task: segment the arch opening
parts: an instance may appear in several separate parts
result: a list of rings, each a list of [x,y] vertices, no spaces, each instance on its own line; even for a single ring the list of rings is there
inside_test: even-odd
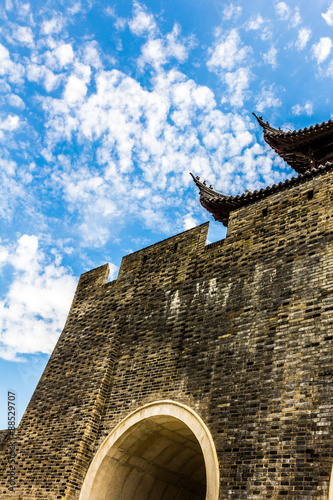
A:
[[[89,469],[81,491],[80,500],[217,500],[219,479],[216,453],[208,430],[199,417],[187,407],[171,402],[161,402],[145,406],[132,414],[119,424],[104,442],[95,457]]]

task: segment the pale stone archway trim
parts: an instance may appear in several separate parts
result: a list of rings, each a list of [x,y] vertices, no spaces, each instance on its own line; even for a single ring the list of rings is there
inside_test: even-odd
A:
[[[332,467],[331,477],[330,481],[329,490],[329,495],[328,500],[333,500],[333,465]]]
[[[104,441],[97,452],[87,472],[80,494],[79,500],[89,500],[94,483],[95,478],[102,463],[112,447],[121,436],[134,425],[143,420],[152,417],[166,415],[177,419],[183,422],[193,433],[200,444],[205,463],[207,487],[206,494],[206,500],[218,500],[219,494],[219,469],[218,460],[214,443],[209,430],[202,420],[190,407],[171,400],[163,400],[150,403],[134,411],[118,424]]]

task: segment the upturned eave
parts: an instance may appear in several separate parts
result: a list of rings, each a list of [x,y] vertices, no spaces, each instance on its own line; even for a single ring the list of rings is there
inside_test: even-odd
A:
[[[333,161],[309,170],[283,182],[269,186],[264,189],[256,190],[252,192],[247,191],[241,195],[233,196],[227,196],[217,192],[212,187],[208,187],[205,182],[201,182],[199,177],[196,177],[191,173],[192,178],[199,189],[200,197],[200,202],[203,207],[213,215],[214,219],[220,222],[227,227],[230,213],[234,210],[238,209],[264,199],[277,192],[282,191],[306,182],[314,177],[333,170]]]
[[[327,162],[333,160],[333,121],[324,122],[311,127],[292,131],[284,131],[273,127],[259,116],[253,113],[263,130],[265,142],[298,173],[302,174]]]

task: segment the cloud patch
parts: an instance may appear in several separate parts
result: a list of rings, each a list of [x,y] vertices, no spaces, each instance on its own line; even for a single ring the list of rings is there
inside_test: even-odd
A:
[[[10,83],[19,84],[23,82],[24,73],[25,73],[24,67],[22,64],[13,62],[10,56],[9,50],[5,46],[0,43],[0,75],[7,77]]]
[[[29,47],[33,47],[34,45],[34,39],[32,31],[30,27],[22,26],[15,26],[12,33],[12,38],[16,41],[23,45],[25,45]]]
[[[326,13],[322,13],[321,15],[326,22],[329,26],[333,26],[333,3],[332,1],[330,5],[327,10]]]
[[[242,12],[242,7],[238,5],[235,5],[231,3],[228,5],[224,6],[224,2],[223,4],[222,15],[221,17],[225,20],[229,20],[233,19],[235,20],[240,17],[240,16]],[[214,0],[214,5],[218,13],[221,9],[217,8],[219,7],[218,3],[222,4],[222,2],[218,2],[218,0]]]
[[[157,26],[153,15],[146,10],[142,5],[137,2],[134,2],[134,13],[133,17],[129,22],[129,28],[135,35],[140,36],[147,34],[151,36],[158,33]]]
[[[279,19],[285,21],[289,21],[292,26],[294,27],[298,26],[301,22],[301,18],[300,14],[299,7],[295,7],[293,11],[286,2],[282,1],[275,3],[275,10],[277,15]]]
[[[299,30],[297,39],[295,43],[296,48],[299,50],[303,50],[306,46],[310,38],[312,33],[311,29],[304,27]]]
[[[271,47],[268,52],[263,54],[263,61],[267,64],[271,65],[274,70],[277,66],[277,56],[278,52],[276,48],[275,47]]]
[[[293,106],[291,110],[293,114],[297,116],[301,115],[305,115],[310,116],[313,114],[313,104],[311,101],[307,101],[304,105],[297,104],[294,106]]]
[[[18,354],[42,352],[51,353],[61,329],[64,324],[76,285],[76,280],[72,275],[69,270],[62,266],[60,256],[56,254],[53,260],[47,259],[45,253],[39,249],[39,242],[37,237],[32,235],[22,235],[14,246],[0,245],[0,255],[1,267],[9,266],[13,273],[13,279],[7,294],[0,302],[0,357],[9,360],[16,360]]]
[[[241,40],[238,30],[234,29],[227,34],[223,36],[220,30],[217,29],[215,47],[210,52],[210,56],[207,62],[207,65],[210,71],[219,72],[222,70],[227,70],[229,71],[234,69],[245,62],[251,51],[250,47],[244,45]]]
[[[256,100],[256,109],[259,113],[264,112],[269,108],[273,108],[281,106],[282,103],[279,97],[276,96],[277,92],[273,84],[268,87],[262,86],[261,90]]]
[[[317,64],[320,64],[324,62],[330,54],[331,52],[333,43],[330,37],[321,37],[318,43],[313,45],[312,48],[312,55],[315,60],[316,60]]]
[[[185,62],[188,57],[189,52],[193,44],[192,37],[186,39],[181,37],[181,32],[179,24],[175,24],[172,31],[164,37],[151,37],[143,46],[141,50],[141,54],[138,60],[138,66],[142,71],[146,66],[150,66],[157,70],[158,70],[173,59],[181,63]]]

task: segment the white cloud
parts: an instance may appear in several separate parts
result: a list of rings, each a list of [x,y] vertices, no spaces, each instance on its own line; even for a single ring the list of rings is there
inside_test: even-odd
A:
[[[9,250],[7,248],[0,246],[0,271],[4,264],[7,262],[9,254]]]
[[[83,50],[83,62],[87,65],[88,65],[97,69],[100,69],[102,66],[102,64],[100,56],[100,50],[97,42],[93,40],[85,44]]]
[[[302,21],[299,9],[299,7],[296,7],[292,18],[292,26],[294,27],[298,26],[301,22]]]
[[[13,4],[12,0],[5,0],[5,6],[6,10],[11,11],[13,8]]]
[[[280,19],[287,20],[288,20],[291,14],[291,10],[290,7],[284,2],[282,1],[275,4],[275,8],[276,12]]]
[[[260,37],[263,41],[267,40],[272,37],[273,32],[271,27],[271,23],[269,19],[265,19],[259,14],[250,19],[245,25],[246,30],[249,31],[257,31]]]
[[[58,60],[59,63],[61,67],[67,66],[68,65],[73,62],[74,56],[74,52],[72,47],[71,44],[63,44],[56,48],[53,52],[54,54]]]
[[[155,20],[152,14],[148,13],[146,9],[137,2],[134,2],[134,14],[133,18],[129,22],[129,27],[132,32],[137,35],[142,35],[146,33],[152,35],[158,32]]]
[[[330,60],[329,64],[328,62],[327,68],[325,65],[325,72],[326,76],[333,77],[333,60]]]
[[[267,53],[263,54],[263,61],[268,64],[269,64],[274,68],[278,67],[277,66],[277,62],[276,57],[278,52],[276,48],[275,47],[271,47],[269,51]]]
[[[185,40],[181,40],[180,37],[181,30],[179,25],[175,24],[171,33],[166,34],[166,42],[167,46],[168,56],[175,58],[178,62],[183,62],[187,59],[189,50],[192,46],[192,42],[191,37]]]
[[[303,27],[303,28],[300,29],[298,33],[298,37],[295,43],[297,49],[299,50],[303,50],[306,46],[310,38],[312,33],[311,29]]]
[[[261,89],[256,100],[256,109],[259,113],[264,112],[267,108],[278,107],[282,105],[281,100],[277,97],[276,96],[276,92],[273,84],[267,88],[263,85]]]
[[[79,13],[83,11],[83,7],[80,1],[76,1],[78,2],[74,2],[67,7],[67,12],[72,16],[74,16]]]
[[[23,100],[18,95],[11,93],[13,94],[9,94],[7,98],[10,105],[17,108],[22,110],[25,108],[25,104]]]
[[[39,242],[36,236],[23,235],[14,246],[0,245],[0,256],[2,256],[2,267],[6,265],[13,270],[13,280],[5,297],[0,300],[0,357],[9,360],[15,360],[18,354],[42,352],[51,353],[65,320],[76,286],[76,281],[68,269],[61,265],[59,256],[54,257],[53,261],[47,261],[45,253],[39,249]]]
[[[71,65],[75,63],[75,55],[71,44],[52,42],[51,45],[50,50],[45,51],[43,54],[33,55],[30,60],[30,65],[33,64],[46,68],[54,72],[65,74],[65,73]],[[83,60],[86,54],[89,58],[89,50],[90,43],[86,43],[82,48],[80,56],[82,57],[82,53],[84,50]],[[96,63],[98,64],[99,60],[97,58]],[[92,56],[94,54],[90,54]]]
[[[147,42],[142,49],[142,53],[140,58],[137,64],[142,68],[147,64],[158,68],[167,62],[167,55],[164,49],[164,45],[161,39],[152,39]]]
[[[332,47],[332,42],[331,38],[327,37],[322,37],[317,44],[312,45],[312,50],[313,58],[318,62],[316,63],[320,64],[327,59],[327,58],[330,54]]]
[[[333,2],[331,2],[330,6],[329,6],[327,11],[326,12],[321,14],[323,18],[329,26],[333,26]]]
[[[224,7],[222,14],[223,19],[226,20],[236,19],[241,15],[242,11],[242,7],[238,5],[235,5],[231,3],[230,4]],[[218,2],[215,0],[215,4]]]
[[[27,79],[30,81],[39,82],[43,84],[47,92],[50,92],[57,88],[61,80],[61,76],[53,73],[50,69],[45,66],[32,63],[29,63],[26,68],[27,74]]]
[[[81,101],[85,96],[87,92],[87,87],[84,81],[76,76],[72,74],[69,78],[64,91],[64,98],[66,102],[70,105],[77,103],[77,101]]]
[[[121,31],[122,30],[124,30],[127,26],[127,22],[126,18],[119,17],[115,17],[115,28]]]
[[[17,165],[13,160],[7,160],[0,158],[0,164],[2,172],[9,176],[13,176],[15,174]]]
[[[34,45],[34,39],[32,31],[30,27],[19,26],[15,26],[15,27],[12,34],[13,39],[18,41],[19,42],[24,45],[26,45],[29,47],[33,47]]]
[[[41,33],[45,35],[49,35],[59,33],[62,29],[64,25],[64,21],[62,17],[58,16],[56,16],[52,18],[43,22],[41,28]]]
[[[225,82],[228,88],[228,94],[222,98],[221,103],[228,103],[232,106],[239,107],[243,106],[244,102],[248,97],[248,92],[251,74],[248,68],[242,67],[233,72],[225,73]]]
[[[185,231],[193,228],[197,226],[198,224],[198,222],[193,215],[194,214],[188,214],[184,217],[183,226],[183,230],[185,230]]]
[[[90,66],[77,61],[74,65],[74,71],[77,77],[81,79],[87,84],[90,82],[91,74],[91,70]]]
[[[300,12],[298,7],[295,7],[294,12],[292,10],[285,2],[281,1],[275,4],[275,10],[277,14],[280,19],[286,21],[288,20],[292,26],[296,26],[300,24],[301,20]]]
[[[7,94],[11,92],[11,88],[9,84],[4,80],[6,79],[0,79],[0,94]]]
[[[27,0],[26,2],[15,2],[16,4],[18,19],[21,22],[27,23],[34,27],[35,24],[30,4]]]
[[[175,59],[180,62],[183,62],[187,59],[189,51],[192,47],[193,43],[191,38],[185,39],[181,39],[180,34],[180,29],[179,25],[175,24],[171,33],[167,34],[165,38],[150,38],[142,48],[141,54],[138,60],[138,65],[142,70],[146,65],[150,65],[158,70],[164,65],[172,59]]]
[[[11,60],[9,50],[4,46],[0,42],[0,75],[7,76],[9,81],[13,83],[19,84],[23,82],[24,69],[23,65],[19,63],[15,63]]]
[[[217,40],[214,48],[211,52],[207,65],[210,71],[218,72],[221,70],[232,70],[239,65],[245,62],[250,53],[250,47],[242,45],[241,39],[237,30],[233,28],[225,37],[221,36],[220,32],[217,32]]]
[[[11,220],[17,204],[17,200],[24,199],[26,193],[23,187],[16,178],[17,164],[13,160],[9,160],[4,158],[0,158],[0,218],[7,222]]]
[[[264,23],[264,21],[263,17],[259,14],[255,17],[252,17],[246,24],[246,29],[249,30],[257,30],[261,29]]]
[[[0,139],[4,138],[6,134],[6,132],[11,132],[18,128],[20,124],[20,120],[18,116],[16,115],[8,115],[3,121],[0,117]]]
[[[311,116],[313,113],[313,104],[311,101],[307,101],[303,106],[299,104],[297,104],[294,106],[293,106],[291,110],[294,115],[300,115],[304,114],[308,116]]]
[[[114,18],[116,17],[115,11],[114,7],[108,6],[107,6],[104,11],[106,15]]]

